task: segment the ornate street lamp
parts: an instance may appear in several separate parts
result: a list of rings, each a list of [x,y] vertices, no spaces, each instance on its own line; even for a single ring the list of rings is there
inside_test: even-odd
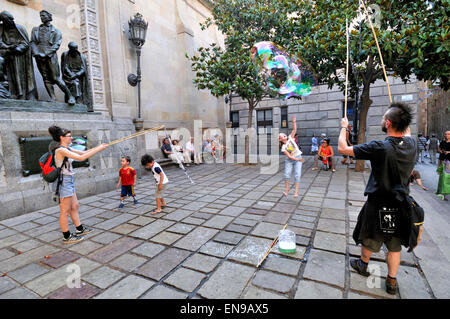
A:
[[[143,44],[144,46],[148,25],[148,24],[140,13],[136,13],[134,17],[129,20],[129,33],[130,39],[136,48],[137,60],[137,75],[133,74],[128,74],[128,83],[132,86],[138,86],[138,117],[134,120],[137,130],[142,129],[143,127],[143,120],[141,117],[141,90],[140,86],[141,78],[141,67],[140,63],[141,51]]]

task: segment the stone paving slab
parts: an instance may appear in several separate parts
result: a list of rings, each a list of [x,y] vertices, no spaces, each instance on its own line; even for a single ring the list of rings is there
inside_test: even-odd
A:
[[[343,255],[312,249],[309,256],[303,276],[304,278],[325,283],[344,288],[345,274],[345,256]]]
[[[219,234],[214,237],[214,241],[232,245],[236,245],[244,236],[245,235],[229,232],[225,231],[221,231]]]
[[[158,281],[166,275],[173,269],[176,267],[190,255],[190,252],[174,248],[169,248],[139,268],[135,272],[138,274]]]
[[[0,277],[0,294],[2,294],[17,287],[17,285],[14,281],[7,277]]]
[[[143,241],[130,238],[124,237],[100,249],[89,255],[89,258],[102,263],[109,262],[120,255],[134,248],[139,245]]]
[[[40,260],[40,263],[49,266],[53,268],[58,268],[64,265],[72,262],[80,258],[82,256],[78,254],[68,251],[61,251],[47,257],[49,257],[50,258],[45,258],[45,257]]]
[[[273,240],[277,236],[279,232],[283,227],[282,225],[265,222],[260,222],[256,227],[251,233],[251,235],[256,236],[272,239]]]
[[[323,218],[336,219],[344,221],[346,220],[346,214],[344,209],[325,208],[324,209],[323,207],[322,212],[320,217]]]
[[[241,214],[245,209],[244,207],[230,206],[229,206],[222,210],[221,210],[219,214],[222,215],[230,216],[235,217]]]
[[[155,284],[155,282],[151,280],[145,279],[134,275],[130,275],[123,279],[106,290],[99,295],[94,298],[97,299],[135,299],[143,294]]]
[[[341,253],[345,254],[347,245],[346,242],[346,236],[342,235],[317,231],[315,235],[313,244],[314,248],[330,251]]]
[[[109,232],[104,232],[90,239],[93,241],[98,243],[107,245],[122,237],[121,235]]]
[[[221,229],[225,228],[227,225],[231,223],[231,221],[235,218],[226,216],[221,216],[217,215],[219,216],[215,216],[202,225],[204,227],[208,227],[212,228]]]
[[[141,227],[137,225],[127,224],[121,224],[121,225],[114,227],[116,228],[111,229],[111,232],[113,232],[125,235],[130,233],[140,228]]]
[[[143,239],[148,239],[154,236],[169,227],[173,225],[175,223],[172,221],[161,220],[157,220],[129,234],[130,236],[137,237]]]
[[[193,229],[195,228],[195,226],[186,224],[178,223],[168,228],[167,227],[167,231],[175,233],[183,234],[184,235],[188,233]]]
[[[233,245],[229,245],[217,242],[211,241],[202,246],[200,249],[200,252],[209,255],[222,258],[225,258],[229,253],[235,246]]]
[[[10,290],[7,292],[0,295],[0,299],[39,299],[40,297],[36,294],[25,288],[21,287],[17,287],[17,288]]]
[[[288,299],[283,295],[282,295],[262,289],[257,287],[251,286],[247,291],[242,297],[244,299],[260,299],[264,300],[271,299]]]
[[[372,276],[368,277],[365,277],[355,273],[351,273],[350,280],[350,288],[352,291],[359,292],[370,295],[376,297],[380,297],[390,299],[395,299],[397,295],[391,295],[386,292],[385,285],[385,278]]]
[[[162,245],[151,243],[143,243],[143,244],[133,249],[131,252],[147,257],[152,258],[158,254],[162,251],[166,249],[166,247]]]
[[[140,299],[185,299],[188,297],[188,293],[183,293],[171,288],[162,285],[158,285],[142,296]]]
[[[317,229],[322,231],[335,233],[342,234],[346,235],[346,230],[345,223],[344,221],[321,218],[320,217]]]
[[[213,237],[220,231],[218,230],[201,227],[198,227],[184,237],[178,241],[173,245],[175,247],[192,251],[196,251]]]
[[[197,292],[201,297],[212,299],[234,299],[239,298],[251,277],[253,276],[255,268],[226,261],[213,273],[209,279]]]
[[[96,295],[100,292],[100,290],[84,283],[82,283],[80,288],[75,288],[63,287],[59,289],[53,293],[46,297],[49,299],[88,299]]]
[[[256,286],[261,288],[273,290],[280,293],[288,293],[292,288],[295,282],[295,278],[290,277],[265,270],[261,270],[256,273],[256,275],[252,281],[252,284]]]
[[[294,298],[295,299],[339,299],[343,297],[343,291],[337,288],[329,286],[325,284],[320,283],[308,280],[301,280],[298,284]]]
[[[126,274],[117,270],[111,268],[106,266],[104,266],[82,277],[82,280],[102,289],[105,289],[110,286],[114,283],[126,276]]]
[[[2,248],[14,245],[15,244],[22,242],[28,239],[30,239],[26,236],[21,234],[17,234],[17,236],[15,231],[11,231],[13,235],[2,239],[0,239],[0,248]]]
[[[398,282],[399,291],[401,298],[412,299],[431,299],[431,297],[426,286],[424,278],[420,275],[418,269],[410,267],[400,266],[396,277]]]
[[[164,283],[170,285],[187,292],[193,292],[195,289],[206,276],[202,273],[185,268],[181,267],[171,274],[168,278],[164,280]]]
[[[7,259],[16,255],[17,254],[6,249],[0,249],[0,261]]]
[[[251,236],[246,236],[240,243],[229,255],[228,258],[230,260],[235,261],[254,266],[256,266],[262,258],[271,244],[272,240],[255,237]]]
[[[129,272],[131,272],[146,262],[147,262],[148,259],[131,254],[127,253],[124,254],[114,260],[110,263],[111,266],[119,268]]]
[[[214,270],[214,269],[219,263],[221,259],[215,257],[203,255],[204,254],[194,254],[194,255],[188,258],[182,265],[183,267],[199,271],[205,273],[209,273]]]
[[[262,268],[268,270],[291,276],[297,276],[300,269],[301,263],[300,261],[281,257],[277,255],[270,254],[263,263]]]

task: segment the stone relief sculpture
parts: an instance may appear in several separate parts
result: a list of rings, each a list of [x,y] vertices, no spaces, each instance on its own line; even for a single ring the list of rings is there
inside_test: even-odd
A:
[[[60,46],[62,41],[62,33],[51,24],[52,16],[48,11],[43,10],[40,13],[42,24],[38,27],[33,27],[31,34],[31,43],[32,53],[35,58],[38,68],[43,78],[46,89],[52,101],[55,100],[54,88],[52,87],[56,84],[65,94],[69,105],[74,105],[76,100],[60,77],[60,72],[57,54],[56,53]]]
[[[8,83],[5,78],[3,70],[4,66],[4,62],[5,62],[4,58],[0,56],[0,99],[6,99],[10,98],[10,93],[8,90]]]
[[[12,100],[13,99],[28,100],[37,100],[37,93],[34,74],[30,43],[27,31],[24,27],[14,22],[14,17],[7,11],[0,12],[0,20],[2,23],[0,30],[0,56],[3,56],[5,65],[4,70],[6,73]]]
[[[68,44],[69,50],[63,53],[61,57],[61,62],[62,78],[76,100],[76,103],[81,103],[87,105],[88,111],[92,111],[92,99],[89,81],[88,70],[85,57],[82,53],[78,51],[78,46],[75,42],[71,42]],[[67,96],[66,101],[67,103]]]

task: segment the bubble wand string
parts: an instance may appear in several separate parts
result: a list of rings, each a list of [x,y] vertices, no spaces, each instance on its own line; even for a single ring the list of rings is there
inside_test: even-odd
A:
[[[347,47],[346,68],[346,72],[345,91],[345,108],[344,117],[347,118],[347,112],[348,94],[348,82],[349,64],[349,41],[348,24],[348,20],[346,17],[346,43]]]
[[[365,13],[369,22],[372,32],[374,36],[379,55],[383,71],[387,87],[390,103],[392,103],[392,99],[391,94],[389,83],[386,72],[382,56],[381,51],[376,34],[375,30],[372,23],[371,19],[364,3],[364,1],[361,1],[362,6]]]

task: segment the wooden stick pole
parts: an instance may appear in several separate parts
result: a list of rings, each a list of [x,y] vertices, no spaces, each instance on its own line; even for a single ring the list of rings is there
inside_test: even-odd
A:
[[[258,264],[257,267],[258,268],[267,257],[269,254],[271,250],[274,246],[278,240],[279,234],[278,234],[267,251],[264,256]],[[283,230],[287,227],[287,223],[282,229]]]
[[[347,50],[346,65],[346,72],[345,91],[345,106],[344,117],[347,118],[347,112],[348,94],[348,82],[349,64],[349,41],[348,24],[348,20],[346,17],[346,46]]]
[[[164,126],[160,126],[158,127],[149,129],[139,132],[135,133],[125,137],[119,139],[111,142],[108,144],[109,146],[125,141],[150,132],[159,130],[163,128],[164,128]]]
[[[389,97],[390,103],[392,103],[392,99],[390,89],[389,83],[386,72],[384,64],[383,59],[380,48],[377,38],[376,33],[371,20],[368,12],[365,5],[363,0],[361,2],[361,3],[366,15],[370,25],[372,32],[374,36],[378,51],[385,79],[387,86],[388,93]]]

